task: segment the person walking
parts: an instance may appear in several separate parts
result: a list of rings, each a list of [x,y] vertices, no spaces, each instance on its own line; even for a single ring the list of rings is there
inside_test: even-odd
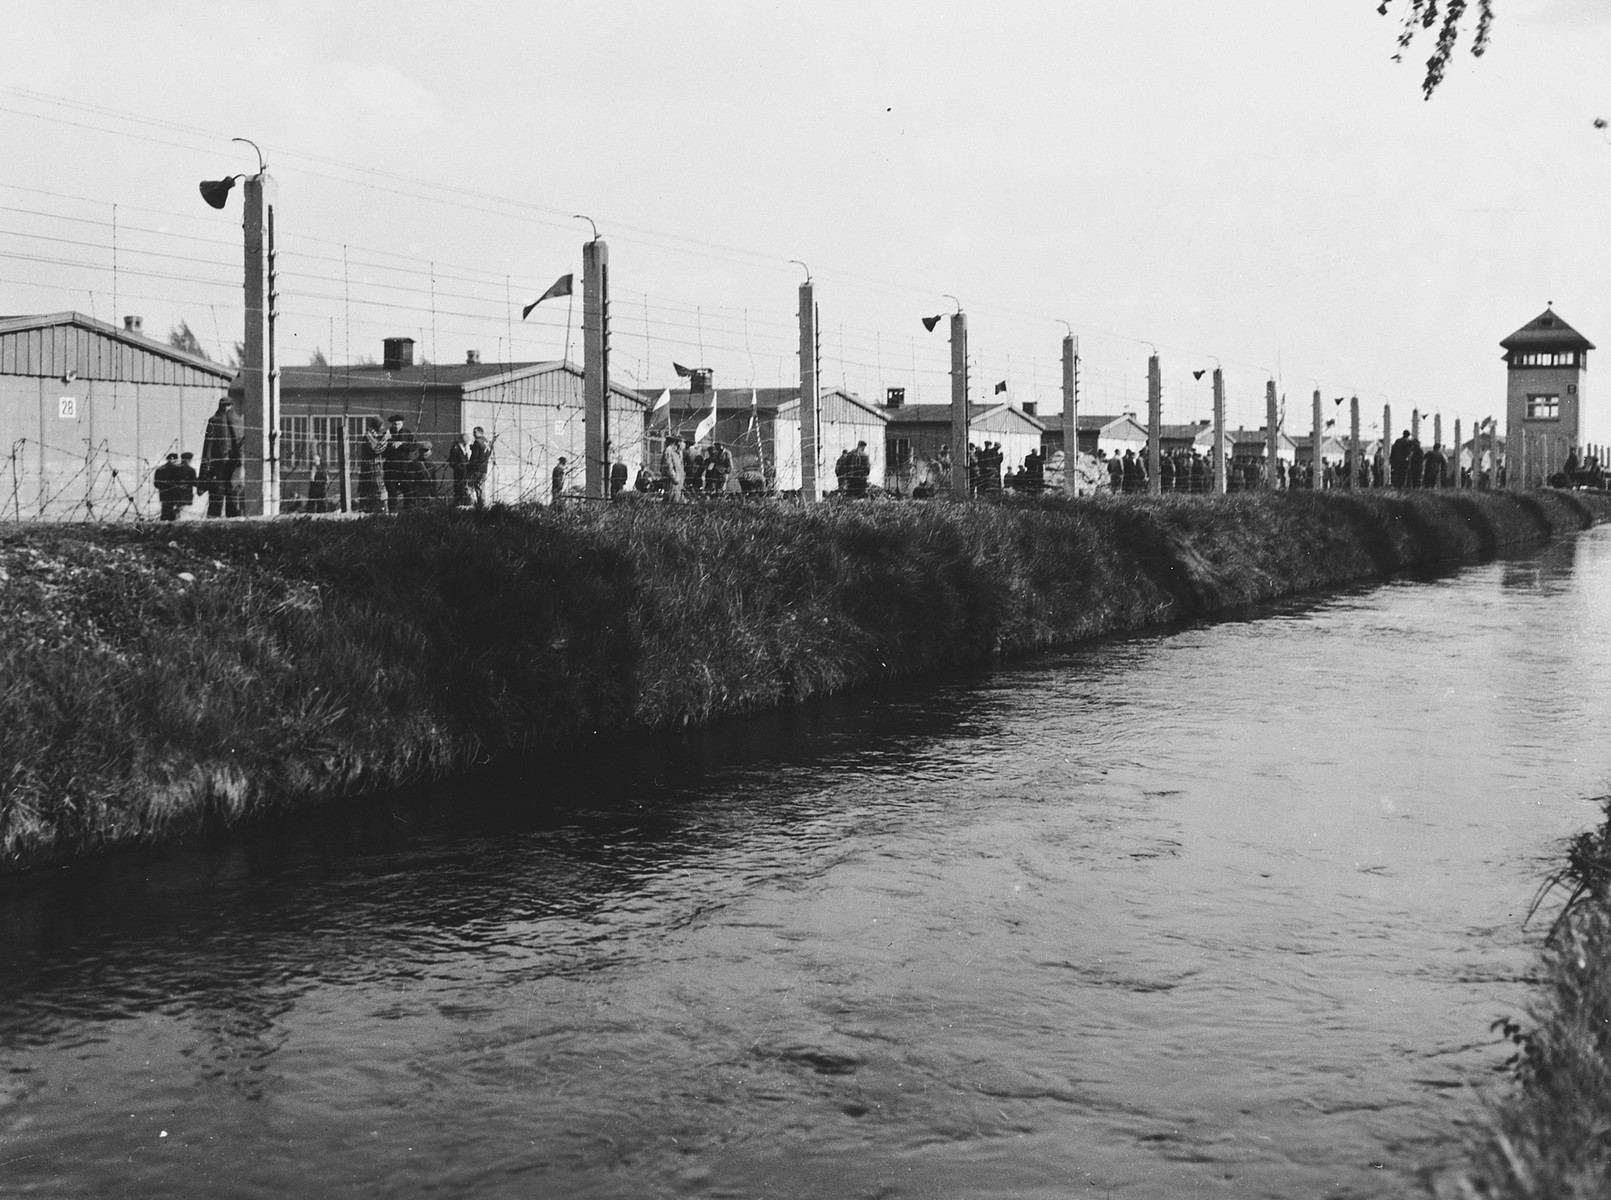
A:
[[[665,493],[665,502],[669,504],[681,504],[684,498],[683,491],[685,477],[683,452],[680,435],[673,433],[667,439],[661,456],[661,476]]]
[[[207,421],[204,436],[200,477],[206,483],[209,497],[207,516],[228,518],[244,516],[244,449],[245,431],[243,419],[233,409],[232,399],[226,394],[220,398],[217,410]]]

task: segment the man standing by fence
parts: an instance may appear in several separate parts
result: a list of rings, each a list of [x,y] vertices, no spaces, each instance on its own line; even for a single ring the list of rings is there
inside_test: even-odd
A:
[[[680,504],[683,500],[683,488],[685,476],[683,455],[680,435],[672,434],[667,438],[662,455],[661,468],[662,484],[665,491],[665,501],[669,504]]]
[[[177,519],[180,508],[179,495],[181,489],[179,460],[177,452],[168,452],[164,463],[155,470],[153,479],[160,503],[160,518],[164,521],[173,521]]]
[[[234,412],[231,399],[226,395],[220,398],[218,409],[207,421],[203,443],[201,477],[208,492],[208,517],[239,517],[244,515],[244,423],[239,414]]]
[[[476,508],[480,509],[485,506],[485,487],[489,474],[493,450],[492,444],[487,438],[484,428],[477,426],[472,431],[473,438],[469,452],[469,462],[467,476],[467,485]]]

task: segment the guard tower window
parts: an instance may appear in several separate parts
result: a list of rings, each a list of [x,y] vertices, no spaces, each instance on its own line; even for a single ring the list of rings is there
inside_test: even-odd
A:
[[[1528,395],[1527,400],[1527,410],[1526,415],[1528,419],[1559,419],[1559,395],[1551,395]]]
[[[1539,367],[1574,367],[1579,365],[1576,351],[1545,352],[1537,351],[1514,355],[1513,365]]]

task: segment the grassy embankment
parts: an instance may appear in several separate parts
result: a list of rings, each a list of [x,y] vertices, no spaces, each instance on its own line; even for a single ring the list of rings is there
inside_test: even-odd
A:
[[[732,506],[709,510],[630,506],[587,512],[418,513],[387,520],[175,524],[163,527],[26,527],[0,534],[0,870],[321,800],[371,793],[502,758],[576,746],[595,734],[687,724],[1160,622],[1184,619],[1537,539],[1611,516],[1611,503],[1564,494],[1301,494],[1009,505]]]
[[[1572,841],[1565,867],[1547,883],[1545,891],[1564,890],[1568,897],[1546,941],[1540,972],[1539,998],[1531,1012],[1531,1030],[1509,1020],[1497,1026],[1517,1045],[1514,1089],[1489,1108],[1484,1132],[1474,1148],[1472,1169],[1452,1175],[1441,1193],[1506,1200],[1597,1200],[1611,1194],[1611,801],[1606,801],[1606,821],[1599,830],[1581,834]]]

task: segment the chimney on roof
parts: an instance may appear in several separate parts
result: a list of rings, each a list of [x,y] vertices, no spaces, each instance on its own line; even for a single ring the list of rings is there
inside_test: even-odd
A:
[[[413,338],[399,337],[383,338],[383,369],[390,371],[412,366],[414,342]]]
[[[886,387],[886,407],[890,409],[897,409],[904,405],[905,387]]]
[[[466,351],[466,365],[479,365],[481,362],[481,351],[472,349]]]
[[[123,318],[125,331],[135,335],[143,336],[143,320],[142,316],[136,315],[127,315]]]

